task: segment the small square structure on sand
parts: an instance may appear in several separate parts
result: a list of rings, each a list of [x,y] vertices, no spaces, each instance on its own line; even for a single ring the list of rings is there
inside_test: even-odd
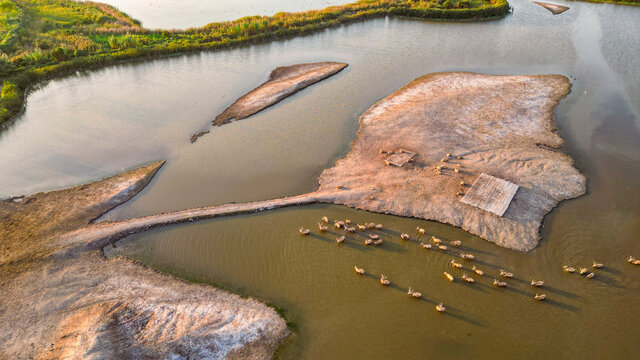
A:
[[[407,150],[401,149],[400,150],[396,152],[390,156],[385,160],[386,165],[391,165],[399,167],[401,167],[411,160],[416,154],[416,153]]]
[[[483,172],[474,182],[470,189],[460,201],[462,202],[490,212],[502,217],[511,203],[513,197],[518,190],[519,186],[508,181],[494,177]]]

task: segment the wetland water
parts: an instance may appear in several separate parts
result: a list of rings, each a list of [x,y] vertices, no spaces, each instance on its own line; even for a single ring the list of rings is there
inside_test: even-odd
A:
[[[233,20],[246,16],[255,15],[272,15],[278,12],[297,12],[312,9],[322,9],[329,6],[345,4],[350,0],[213,0],[110,0],[100,1],[112,5],[141,21],[144,27],[152,29],[171,29],[175,28],[182,29],[203,26],[210,23]]]
[[[65,187],[105,176],[159,158],[168,162],[148,188],[131,202],[105,216],[112,220],[204,205],[257,200],[312,191],[322,170],[347,153],[356,134],[358,117],[374,103],[423,73],[457,70],[499,74],[564,74],[572,79],[573,91],[558,107],[555,121],[566,142],[563,151],[570,153],[589,181],[587,195],[563,203],[546,217],[540,246],[527,255],[503,249],[450,226],[357,211],[337,206],[314,205],[176,226],[126,238],[107,254],[131,256],[171,273],[222,286],[282,306],[298,330],[280,353],[286,358],[423,358],[464,356],[502,358],[581,357],[624,358],[640,351],[635,335],[640,331],[640,269],[626,263],[628,255],[640,256],[640,200],[636,189],[640,174],[639,60],[640,8],[570,2],[571,10],[557,16],[530,2],[513,1],[514,13],[503,20],[480,23],[438,23],[393,19],[371,20],[294,39],[224,51],[116,66],[49,81],[30,94],[26,112],[0,134],[0,195],[7,196]],[[191,145],[188,140],[192,133],[209,128],[209,122],[235,99],[265,80],[274,67],[295,63],[327,60],[350,63],[346,70],[253,117],[217,128]],[[446,281],[441,272],[448,271],[451,254],[422,251],[415,241],[402,243],[395,233],[414,229],[418,225],[425,227],[428,235],[461,240],[489,276],[471,286]],[[333,241],[337,234],[301,238],[296,231],[301,224],[313,229],[321,216],[383,223],[389,231],[381,248],[364,248],[360,239],[338,247]],[[607,266],[592,280],[562,273],[561,265],[590,265],[595,258]],[[488,286],[500,266],[512,270],[518,278],[502,291]],[[533,302],[534,291],[526,284],[531,278],[544,279],[549,302]],[[398,288],[382,288],[375,278],[355,276],[353,264],[377,276],[383,271]],[[424,302],[408,298],[405,293],[408,285],[425,294]],[[438,315],[433,307],[435,302],[444,301],[450,312]]]

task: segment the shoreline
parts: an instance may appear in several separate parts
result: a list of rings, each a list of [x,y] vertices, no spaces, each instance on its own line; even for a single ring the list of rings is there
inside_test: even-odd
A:
[[[20,201],[9,199],[0,201],[0,275],[0,324],[0,340],[3,344],[0,357],[82,358],[88,355],[109,358],[157,358],[171,355],[240,358],[246,357],[268,359],[291,331],[274,306],[269,307],[252,298],[244,298],[209,285],[192,283],[150,268],[135,260],[121,257],[108,259],[104,257],[103,248],[82,244],[65,244],[58,235],[73,229],[88,226],[95,217],[129,200],[148,185],[164,162],[160,161],[101,180],[62,190],[22,197]]]
[[[148,60],[203,51],[212,51],[267,42],[310,34],[329,28],[366,20],[388,16],[405,17],[421,20],[479,20],[505,16],[509,14],[510,6],[505,0],[501,0],[497,3],[474,8],[452,9],[407,7],[410,2],[384,0],[382,4],[370,4],[366,2],[358,2],[299,13],[283,13],[284,18],[301,24],[290,27],[282,26],[243,35],[207,35],[205,39],[212,38],[206,42],[188,40],[190,35],[204,33],[220,26],[225,31],[243,24],[252,26],[260,21],[275,22],[279,21],[276,15],[270,17],[264,16],[246,17],[234,21],[219,23],[212,23],[201,28],[191,29],[182,31],[152,30],[136,27],[135,23],[126,28],[126,34],[116,28],[106,33],[117,39],[127,39],[145,36],[168,35],[164,42],[153,43],[149,46],[126,47],[115,51],[99,52],[83,56],[64,55],[65,60],[49,64],[11,70],[2,80],[16,86],[21,96],[0,99],[0,126],[13,121],[23,110],[29,89],[39,82],[79,70],[89,69],[138,60]],[[181,45],[177,45],[172,41],[181,41]],[[95,6],[90,3],[86,6]],[[314,16],[322,18],[317,20]]]

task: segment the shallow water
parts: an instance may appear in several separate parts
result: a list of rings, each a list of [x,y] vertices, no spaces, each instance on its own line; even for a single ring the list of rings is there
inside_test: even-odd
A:
[[[111,67],[47,82],[29,96],[26,112],[0,134],[0,194],[6,196],[64,187],[105,176],[159,158],[168,160],[150,187],[128,204],[108,214],[106,219],[119,219],[196,206],[265,199],[314,190],[320,172],[346,153],[357,132],[357,117],[378,100],[424,73],[455,70],[500,74],[564,74],[573,80],[572,92],[558,107],[555,121],[566,142],[563,150],[573,156],[588,180],[588,194],[563,203],[545,218],[541,245],[528,255],[502,249],[452,226],[354,211],[343,207],[316,205],[178,226],[130,237],[118,244],[115,254],[132,256],[171,273],[224,286],[284,307],[299,329],[281,353],[286,358],[422,358],[463,356],[504,358],[577,357],[626,358],[640,350],[634,335],[640,330],[640,268],[625,263],[629,255],[640,257],[640,199],[636,191],[640,170],[640,84],[637,35],[640,31],[640,8],[571,2],[569,11],[555,17],[535,4],[516,0],[514,14],[500,21],[461,24],[382,19],[354,24],[295,39],[235,49]],[[265,80],[270,70],[279,65],[325,60],[349,62],[346,70],[253,117],[217,128],[192,145],[187,141],[236,98]],[[472,286],[447,282],[442,275],[452,254],[423,252],[415,242],[402,243],[395,232],[414,229],[419,223],[431,234],[448,239],[460,239],[478,258],[478,264],[491,276]],[[338,248],[333,241],[335,234],[301,239],[296,230],[302,225],[315,229],[315,223],[323,216],[380,222],[392,231],[381,249],[366,248],[357,240]],[[592,280],[562,273],[561,265],[589,265],[596,259],[608,265]],[[519,279],[500,291],[488,286],[498,267],[510,268]],[[383,271],[400,289],[382,288],[374,278],[355,276],[352,266],[362,266],[377,276]],[[535,291],[522,282],[534,277],[546,280],[548,301],[541,304],[530,299]],[[425,301],[413,301],[403,293],[410,284],[425,295]],[[446,314],[434,313],[435,301],[443,301],[451,311]]]
[[[624,358],[639,348],[634,335],[639,330],[638,295],[640,288],[640,270],[625,262],[623,248],[599,252],[593,248],[577,252],[575,246],[548,246],[546,242],[530,255],[500,248],[453,227],[436,223],[367,213],[337,206],[314,205],[301,208],[291,208],[255,215],[220,219],[133,236],[119,243],[116,249],[107,248],[107,254],[132,256],[154,267],[198,281],[210,282],[238,293],[252,295],[285,308],[287,318],[295,322],[298,331],[279,353],[285,358],[331,359],[336,358],[387,359],[451,358],[462,356],[473,358]],[[336,230],[320,236],[315,225],[322,215],[361,222],[370,221],[384,223],[386,230],[379,232],[386,243],[378,248],[363,246],[364,235],[349,236],[345,244],[337,245],[334,240],[339,234]],[[462,261],[451,251],[423,250],[418,243],[423,239],[399,240],[399,232],[415,233],[415,226],[424,226],[428,237],[433,234],[445,240],[460,239],[464,245],[458,250],[475,253],[475,262]],[[590,265],[595,257],[608,265],[593,279],[562,273],[562,263]],[[514,271],[515,277],[504,290],[491,285],[500,267]],[[484,270],[486,276],[471,284],[462,283],[459,277],[474,265]],[[406,292],[409,285],[424,294],[421,300],[409,298]],[[311,236],[301,237],[297,230],[299,225],[306,225],[314,231]],[[546,286],[537,290],[527,284],[532,278],[544,280]],[[387,275],[393,286],[388,288],[379,285],[380,273]],[[465,271],[454,269],[448,264],[452,258],[465,264]],[[538,303],[532,298],[537,292],[546,293],[549,299]],[[448,311],[444,314],[436,313],[434,306],[443,301]],[[353,265],[365,268],[367,276],[355,275]],[[446,270],[458,278],[452,284],[442,275]]]
[[[345,4],[351,1],[347,0],[219,0],[104,0],[103,2],[114,6],[142,22],[143,27],[154,29],[184,29],[192,27],[200,27],[213,22],[227,21],[251,15],[272,15],[278,12],[292,12],[305,11],[311,9],[322,9],[329,6]]]

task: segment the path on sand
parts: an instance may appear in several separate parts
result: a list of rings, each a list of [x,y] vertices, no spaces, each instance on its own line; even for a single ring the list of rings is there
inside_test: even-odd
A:
[[[304,195],[245,204],[233,204],[180,211],[117,223],[105,223],[71,234],[68,241],[96,241],[116,238],[130,232],[137,232],[155,226],[178,222],[315,202],[334,203],[365,210],[432,220],[457,226],[501,246],[522,251],[532,250],[540,240],[539,229],[544,216],[560,201],[576,197],[586,192],[584,176],[575,168],[570,157],[556,150],[564,142],[555,129],[553,115],[555,107],[569,92],[571,85],[566,77],[558,75],[530,76],[499,76],[468,73],[436,73],[422,76],[374,105],[361,117],[358,135],[346,157],[337,161],[334,167],[324,171],[319,179],[320,186],[317,191]],[[512,182],[520,187],[506,212],[501,217],[460,202],[460,196],[482,172]],[[386,166],[386,155],[379,151],[405,149],[417,154],[413,162],[402,167]],[[453,153],[453,158],[447,158],[447,153]]]

